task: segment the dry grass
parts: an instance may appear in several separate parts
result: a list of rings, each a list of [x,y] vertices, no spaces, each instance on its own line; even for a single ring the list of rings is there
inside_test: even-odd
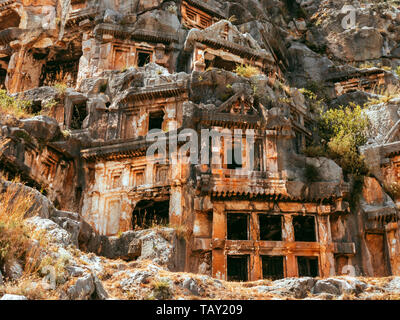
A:
[[[6,280],[4,286],[0,287],[0,295],[7,293],[12,294],[24,295],[29,299],[39,300],[44,299],[56,299],[55,291],[49,291],[45,284],[42,280],[39,273],[43,265],[43,252],[49,245],[49,240],[43,231],[35,231],[24,223],[24,219],[27,214],[32,215],[37,214],[32,209],[34,202],[34,194],[21,188],[16,184],[11,184],[0,196],[0,268],[9,261],[17,261],[23,266],[23,275],[19,280],[15,281]]]
[[[10,186],[4,193],[0,195],[0,202],[2,205],[0,208],[0,265],[11,259],[24,259],[31,246],[31,240],[28,229],[23,222],[25,215],[33,205],[33,194],[25,194],[19,190],[16,187]]]
[[[392,99],[400,97],[400,86],[389,85],[385,88],[381,87],[375,87],[372,91],[373,94],[378,95],[378,97],[370,98],[369,99],[367,103],[364,104],[367,106],[374,105],[382,103],[387,103]]]
[[[0,286],[0,296],[7,293],[8,294],[22,295],[31,300],[56,300],[60,298],[57,292],[48,289],[42,279],[36,275],[26,275],[15,282],[6,282],[4,286]]]
[[[238,75],[243,77],[250,78],[252,77],[260,74],[260,70],[259,69],[248,64],[244,65],[237,65],[235,70],[234,72]]]
[[[30,106],[31,106],[31,102],[29,101],[24,100],[15,98],[8,95],[6,91],[0,89],[0,115],[4,116],[5,115],[11,115],[17,118],[26,118],[32,116],[32,114],[28,111]]]
[[[23,265],[25,274],[30,275],[35,274],[40,270],[42,261],[41,256],[42,251],[49,246],[49,240],[43,231],[35,231],[24,223],[24,218],[28,215],[36,215],[40,208],[36,207],[34,210],[34,193],[25,190],[16,184],[11,184],[0,196],[0,268],[8,261],[17,260]]]

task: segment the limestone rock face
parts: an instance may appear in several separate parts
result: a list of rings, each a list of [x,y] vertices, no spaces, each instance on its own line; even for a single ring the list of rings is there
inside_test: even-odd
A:
[[[25,120],[21,120],[22,128],[37,138],[46,141],[51,141],[57,138],[60,134],[60,130],[59,126],[57,122],[54,118],[43,116],[39,116]]]
[[[332,276],[387,276],[400,274],[399,208],[400,204],[400,127],[399,104],[400,72],[400,10],[394,2],[354,2],[351,6],[348,1],[218,0],[137,0],[27,1],[18,0],[1,3],[0,11],[0,193],[4,194],[14,187],[17,193],[33,193],[34,203],[25,215],[27,225],[50,236],[55,249],[46,257],[59,267],[58,284],[69,286],[62,297],[66,299],[108,299],[106,284],[118,274],[124,292],[146,291],[146,298],[172,297],[176,292],[199,297],[207,294],[206,285],[219,286],[224,281],[252,281],[275,279],[255,286],[257,292],[301,299],[311,295],[333,299],[350,294],[362,295],[366,287],[355,279],[337,279]],[[362,104],[370,123],[365,133],[367,144],[355,148],[370,171],[360,178],[329,150],[329,142],[321,130],[320,113],[329,109]],[[11,259],[2,269],[5,279],[20,279],[24,262]],[[203,279],[188,275],[176,282],[159,274],[170,271],[202,273]],[[346,142],[349,135],[332,128]],[[8,182],[17,176],[22,183]]]

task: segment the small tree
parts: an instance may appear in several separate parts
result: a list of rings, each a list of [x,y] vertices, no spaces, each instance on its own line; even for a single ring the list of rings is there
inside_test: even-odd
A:
[[[321,138],[321,144],[326,151],[328,156],[337,162],[343,169],[345,173],[349,173],[357,175],[361,175],[366,174],[367,170],[363,158],[359,153],[358,148],[367,142],[367,130],[369,126],[369,119],[360,106],[353,103],[345,107],[342,106],[337,109],[331,109],[325,112],[321,112],[318,124],[319,134]]]

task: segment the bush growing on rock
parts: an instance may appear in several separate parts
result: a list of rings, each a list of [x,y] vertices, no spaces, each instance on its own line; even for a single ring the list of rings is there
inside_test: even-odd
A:
[[[15,116],[17,118],[25,118],[33,115],[29,112],[30,105],[31,107],[31,102],[29,101],[24,100],[12,97],[8,95],[6,90],[0,90],[0,114],[7,114]]]
[[[166,300],[167,299],[171,298],[172,294],[170,283],[166,280],[162,279],[160,280],[154,281],[152,282],[153,294],[156,299]]]
[[[0,204],[1,202],[0,211],[0,267],[4,265],[7,261],[14,259],[23,259],[28,253],[31,241],[28,228],[24,225],[23,220],[25,215],[33,205],[33,195],[22,193],[23,192],[18,193],[17,189],[7,188],[7,190],[0,195]]]
[[[321,143],[327,155],[338,163],[343,168],[344,172],[357,175],[363,175],[367,173],[366,165],[363,158],[359,153],[358,148],[367,142],[367,130],[369,126],[369,121],[367,115],[365,115],[362,108],[358,105],[351,104],[345,107],[342,106],[337,109],[331,109],[321,113],[318,123],[319,130],[319,134],[321,138]]]
[[[235,68],[235,73],[240,76],[247,78],[250,78],[259,74],[260,74],[260,71],[256,68],[250,65],[237,65],[236,70]]]

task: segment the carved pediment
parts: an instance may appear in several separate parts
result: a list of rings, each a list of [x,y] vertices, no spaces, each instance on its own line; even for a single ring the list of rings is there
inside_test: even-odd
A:
[[[217,112],[220,113],[226,113],[240,115],[255,115],[259,113],[253,105],[254,101],[253,97],[247,95],[242,91],[237,93],[230,98],[225,102],[218,107]]]

